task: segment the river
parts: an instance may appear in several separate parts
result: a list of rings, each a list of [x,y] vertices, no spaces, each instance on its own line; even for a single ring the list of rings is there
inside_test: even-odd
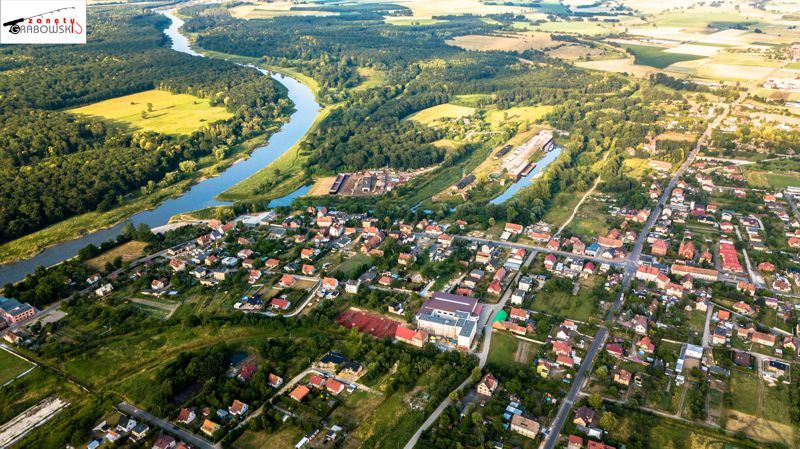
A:
[[[526,176],[511,184],[501,195],[489,202],[496,205],[501,204],[512,197],[515,194],[522,189],[530,185],[534,178],[536,177],[546,169],[562,152],[562,148],[557,145],[551,151],[546,153],[540,160],[536,162],[536,167]]]
[[[289,149],[304,136],[311,127],[320,109],[313,92],[306,86],[293,78],[277,74],[271,74],[263,69],[252,67],[266,75],[270,76],[288,89],[288,96],[293,101],[296,110],[278,132],[269,137],[267,144],[254,150],[248,159],[237,162],[216,177],[206,179],[195,184],[180,196],[166,200],[156,208],[140,212],[130,217],[127,221],[108,228],[87,234],[77,239],[63,242],[47,248],[32,258],[21,260],[4,265],[0,269],[0,285],[21,280],[25,275],[34,271],[37,266],[51,266],[75,256],[80,249],[90,244],[97,245],[117,236],[128,221],[137,225],[143,223],[151,227],[163,226],[174,215],[208,207],[228,204],[217,200],[215,197],[269,164]],[[200,57],[204,56],[191,49],[188,39],[178,31],[184,22],[170,11],[160,12],[172,20],[171,25],[165,30],[165,34],[172,39],[172,50]],[[275,200],[275,205],[280,205],[304,193],[302,188],[284,198]]]

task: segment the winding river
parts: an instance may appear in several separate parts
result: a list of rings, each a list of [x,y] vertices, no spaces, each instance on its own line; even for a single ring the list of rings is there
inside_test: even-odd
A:
[[[213,206],[226,204],[215,199],[215,197],[269,164],[299,141],[311,127],[320,109],[313,93],[308,87],[293,78],[277,74],[271,74],[263,69],[252,67],[265,75],[270,76],[288,89],[288,96],[294,103],[296,110],[278,132],[272,135],[265,146],[260,147],[253,151],[248,159],[237,162],[216,177],[206,179],[194,185],[180,196],[166,200],[154,209],[143,211],[132,216],[127,220],[135,224],[143,223],[153,227],[164,225],[174,215]],[[0,285],[21,280],[25,275],[34,271],[37,266],[51,266],[75,256],[80,249],[90,244],[97,245],[117,236],[127,221],[108,228],[87,234],[77,239],[63,242],[47,248],[32,258],[17,261],[0,267]],[[173,50],[199,57],[203,56],[191,49],[188,39],[178,31],[184,22],[170,11],[160,11],[173,22],[165,31],[166,36],[171,37]],[[291,201],[289,197],[276,200],[276,205]],[[294,192],[291,197],[298,196],[303,193]]]

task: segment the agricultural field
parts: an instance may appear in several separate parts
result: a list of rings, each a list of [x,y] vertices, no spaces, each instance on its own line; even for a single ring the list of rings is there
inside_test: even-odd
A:
[[[72,113],[100,118],[130,131],[136,131],[140,130],[153,131],[165,134],[188,134],[214,122],[227,119],[233,116],[224,106],[210,106],[210,100],[197,97],[187,94],[175,94],[161,90],[151,90],[102,101],[86,106],[70,110]]]
[[[672,53],[661,47],[649,46],[630,44],[619,44],[624,48],[634,54],[634,62],[638,64],[663,69],[673,64],[684,61],[689,61],[702,58],[699,56],[690,54]]]
[[[242,3],[229,8],[228,9],[233,17],[243,19],[267,19],[284,16],[327,16],[336,15],[336,13],[325,11],[307,10],[307,6],[314,6],[310,4],[306,5],[288,1],[277,1],[275,2],[264,2]]]
[[[521,52],[527,50],[543,50],[558,45],[551,38],[549,33],[539,32],[525,32],[521,33],[493,35],[470,35],[458,36],[453,39],[445,41],[447,44],[456,46],[467,50],[482,51],[514,51]]]

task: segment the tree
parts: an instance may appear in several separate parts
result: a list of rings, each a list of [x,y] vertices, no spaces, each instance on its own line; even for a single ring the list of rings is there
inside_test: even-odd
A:
[[[600,422],[600,426],[607,432],[611,432],[616,429],[617,423],[617,419],[612,412],[606,411],[601,415]]]
[[[602,406],[603,402],[602,396],[596,393],[593,394],[588,397],[588,402],[591,407],[595,409],[599,409]]]

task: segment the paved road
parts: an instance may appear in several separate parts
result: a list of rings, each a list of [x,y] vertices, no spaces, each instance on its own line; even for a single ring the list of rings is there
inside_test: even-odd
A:
[[[126,414],[160,428],[166,432],[195,447],[201,449],[218,449],[221,447],[212,443],[207,440],[185,430],[164,419],[157,417],[126,402],[122,402],[117,405],[117,409]]]
[[[489,349],[491,344],[492,328],[491,323],[495,313],[503,308],[511,297],[514,287],[521,276],[521,270],[516,273],[501,299],[497,304],[484,304],[486,320],[483,327],[484,337],[481,348],[481,352],[477,354],[480,368],[484,367],[488,358]],[[413,449],[424,431],[431,427],[448,406],[453,403],[448,396],[433,412],[423,423],[404,447],[404,449]],[[523,266],[525,267],[530,266],[536,255],[536,251],[531,251]],[[466,387],[470,382],[469,377],[463,382],[454,391],[460,391]]]
[[[457,239],[470,241],[478,243],[488,243],[496,245],[503,246],[515,249],[524,249],[528,251],[547,253],[565,257],[573,257],[618,266],[625,265],[628,259],[613,259],[584,255],[578,255],[567,251],[553,250],[546,247],[516,242],[509,242],[477,237],[459,235],[455,235],[454,238]],[[421,236],[432,238],[433,237],[425,234],[417,234]]]
[[[625,271],[619,291],[606,317],[606,321],[613,320],[617,311],[621,308],[624,296],[636,271],[646,237],[660,216],[662,211],[678,181],[693,162],[702,147],[710,136],[712,132],[728,114],[731,106],[725,105],[722,113],[715,118],[708,126],[685,161],[676,172],[664,190],[656,206],[652,210],[646,222],[639,235],[632,251],[625,263]],[[561,404],[556,416],[542,445],[541,449],[554,449],[559,441],[561,431],[582,387],[607,336],[608,332],[605,326],[600,326],[599,330],[580,367],[574,379],[569,392]],[[734,103],[738,103],[747,96],[744,92]]]

